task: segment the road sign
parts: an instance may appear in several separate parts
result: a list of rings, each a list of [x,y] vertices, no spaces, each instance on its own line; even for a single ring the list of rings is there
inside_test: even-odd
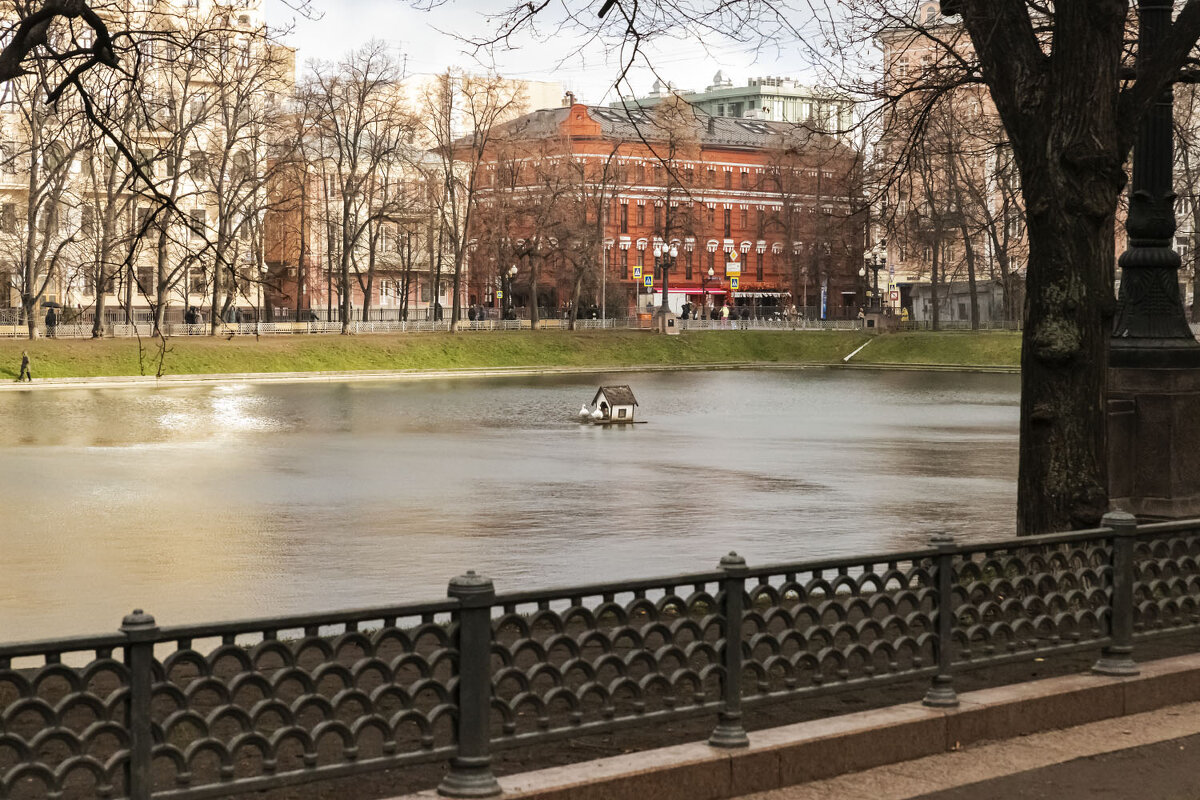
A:
[[[730,288],[734,291],[738,290],[739,286],[739,277],[730,277]]]
[[[890,297],[891,301],[899,301],[899,291],[890,291]]]
[[[727,277],[740,276],[740,268],[739,255],[736,250],[730,250],[727,254],[727,259],[725,272]]]
[[[644,286],[647,288],[652,288],[654,279],[652,275],[644,275],[643,280]]]
[[[496,297],[499,298],[503,298],[504,294],[503,290],[497,290],[496,293]]]
[[[633,269],[633,278],[638,279],[642,277],[642,266],[635,266]]]

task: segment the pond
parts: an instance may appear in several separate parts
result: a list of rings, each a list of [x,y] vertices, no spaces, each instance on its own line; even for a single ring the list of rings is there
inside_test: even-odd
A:
[[[164,625],[442,598],[448,578],[471,568],[493,577],[500,591],[711,569],[731,549],[755,564],[911,547],[940,531],[975,540],[1012,534],[1015,516],[1019,377],[1011,375],[809,369],[666,372],[406,382],[329,382],[0,392],[0,641],[111,631],[133,607],[143,607]],[[580,425],[573,416],[601,383],[631,384],[645,425],[607,428]]]

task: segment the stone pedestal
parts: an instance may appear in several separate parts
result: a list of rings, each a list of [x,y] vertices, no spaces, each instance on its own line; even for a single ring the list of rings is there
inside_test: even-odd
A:
[[[680,332],[678,317],[668,309],[664,309],[655,314],[655,331],[671,335],[678,335]]]
[[[892,316],[881,311],[875,310],[866,312],[864,319],[864,328],[869,331],[878,332],[885,332],[891,329]]]
[[[1114,507],[1129,511],[1141,519],[1169,519],[1200,516],[1200,370],[1193,366],[1114,366],[1109,371],[1108,430],[1109,487],[1110,501]]]

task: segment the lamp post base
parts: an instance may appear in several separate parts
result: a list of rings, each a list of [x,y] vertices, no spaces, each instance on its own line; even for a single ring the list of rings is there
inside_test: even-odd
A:
[[[654,328],[657,332],[672,335],[678,335],[680,332],[677,315],[665,308],[655,313],[654,324]]]
[[[1195,358],[1195,349],[1186,348],[1174,354],[1178,366],[1158,366],[1152,357],[1148,367],[1128,366],[1130,353],[1121,353],[1114,344],[1112,361],[1116,363],[1108,371],[1108,424],[1109,496],[1117,506],[1143,519],[1163,520],[1185,518],[1200,513],[1200,369],[1188,362]],[[1151,355],[1170,365],[1169,355],[1161,351]]]

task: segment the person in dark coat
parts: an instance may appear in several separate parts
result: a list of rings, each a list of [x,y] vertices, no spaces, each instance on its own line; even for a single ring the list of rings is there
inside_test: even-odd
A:
[[[30,360],[26,351],[22,351],[22,357],[18,382],[25,381],[31,382],[32,378],[30,364]]]
[[[45,322],[48,338],[56,338],[57,316],[54,308],[52,306],[48,311],[45,318]]]

